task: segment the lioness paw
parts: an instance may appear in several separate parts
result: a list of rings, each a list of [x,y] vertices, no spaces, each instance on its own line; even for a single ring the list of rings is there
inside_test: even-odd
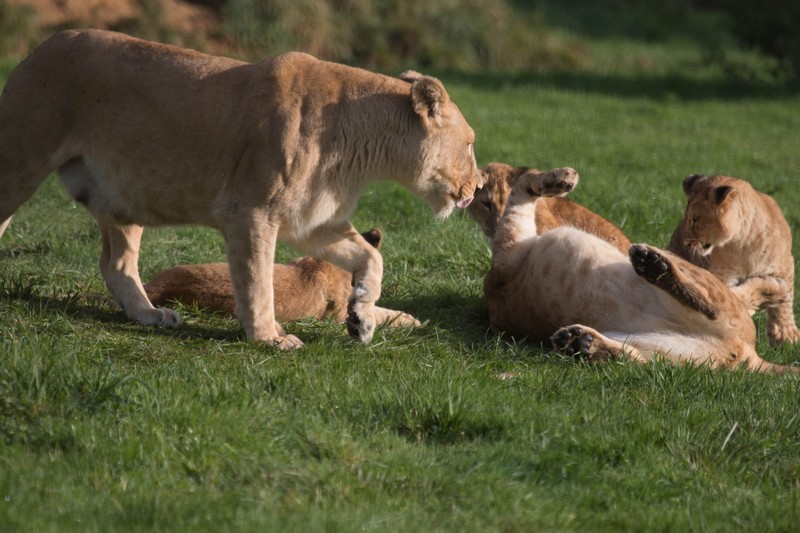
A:
[[[632,245],[629,251],[629,255],[632,266],[637,274],[652,283],[657,283],[661,277],[665,275],[669,270],[669,265],[663,254],[647,245]]]
[[[367,344],[372,340],[376,328],[375,307],[372,303],[358,301],[351,299],[348,305],[348,313],[346,321],[347,332],[353,337],[357,337],[362,343]]]
[[[179,325],[181,321],[180,316],[173,310],[165,308],[155,308],[142,311],[133,316],[129,317],[145,325],[149,325],[163,327],[175,327]]]
[[[567,355],[591,354],[592,344],[595,337],[581,326],[569,326],[563,327],[556,331],[550,338],[551,342],[557,350]]]

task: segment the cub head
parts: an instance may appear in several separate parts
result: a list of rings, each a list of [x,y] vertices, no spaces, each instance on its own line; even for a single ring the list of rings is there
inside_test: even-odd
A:
[[[439,218],[447,217],[455,207],[465,208],[472,202],[474,195],[482,186],[482,180],[477,168],[473,147],[475,138],[474,132],[439,80],[435,78],[421,75],[412,71],[401,73],[401,79],[409,82],[413,112],[421,128],[421,136],[415,149],[418,156],[416,178],[411,187],[427,201]]]
[[[741,224],[741,212],[738,199],[750,185],[741,180],[725,176],[690,175],[683,179],[683,189],[687,199],[687,205],[681,225],[683,232],[683,245],[693,253],[702,256],[708,256],[714,249],[727,243],[735,236]]]
[[[477,221],[487,239],[491,240],[496,232],[498,222],[504,213],[512,187],[523,174],[532,169],[525,167],[515,167],[502,163],[491,163],[480,170],[484,187],[475,194],[475,199],[467,209],[469,214]]]
[[[366,232],[360,234],[369,244],[375,248],[380,251],[383,237],[382,232],[379,228],[373,228]]]

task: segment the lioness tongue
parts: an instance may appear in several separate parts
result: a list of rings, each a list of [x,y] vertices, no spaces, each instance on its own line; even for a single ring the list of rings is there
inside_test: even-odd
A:
[[[465,208],[469,206],[473,199],[473,195],[469,197],[461,200],[456,203],[457,208]]]

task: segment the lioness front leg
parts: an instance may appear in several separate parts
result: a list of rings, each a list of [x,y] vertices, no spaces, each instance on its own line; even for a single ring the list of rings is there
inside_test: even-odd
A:
[[[138,270],[138,256],[143,227],[136,225],[121,226],[99,222],[103,242],[100,263],[100,269],[111,295],[122,307],[130,319],[146,325],[174,326],[180,323],[180,316],[170,309],[154,307],[148,299],[141,282]]]
[[[256,211],[227,221],[223,228],[231,278],[237,305],[237,315],[245,331],[248,340],[269,343],[283,350],[299,347],[304,344],[296,337],[287,334],[275,319],[273,277],[274,257],[278,232],[278,224],[269,219],[267,215]]]
[[[339,224],[319,228],[306,240],[293,244],[304,252],[330,262],[345,270],[353,273],[353,288],[348,304],[347,328],[350,335],[357,338],[365,344],[371,341],[379,318],[375,304],[380,296],[383,268],[382,257],[378,250],[371,246],[348,221]]]

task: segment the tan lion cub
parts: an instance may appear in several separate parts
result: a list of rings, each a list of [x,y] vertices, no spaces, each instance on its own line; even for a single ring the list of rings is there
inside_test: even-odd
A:
[[[767,330],[770,343],[800,342],[800,331],[796,325],[793,312],[794,274],[794,262],[791,251],[792,237],[790,228],[777,202],[769,196],[756,190],[747,181],[727,176],[689,175],[683,181],[683,189],[687,197],[687,204],[684,216],[671,238],[668,249],[695,264],[709,270],[725,283],[744,303],[751,313],[760,310],[767,310]]]
[[[300,257],[287,264],[275,264],[274,276],[275,312],[279,321],[292,321],[304,318],[320,318],[329,317],[343,323],[348,313],[347,305],[352,285],[352,274],[330,263],[311,257]],[[143,287],[153,305],[161,305],[173,302],[196,305],[200,308],[236,316],[236,305],[228,263],[179,265],[158,273]],[[388,323],[394,326],[421,326],[420,322],[410,315],[397,311],[376,307],[376,320],[378,324]],[[361,234],[375,249],[380,249],[383,234],[378,228]]]
[[[539,203],[536,210],[537,230],[539,234],[560,226],[569,225],[597,236],[615,246],[625,254],[629,248],[631,243],[627,236],[615,225],[601,216],[567,198],[559,197],[545,197]],[[527,172],[539,172],[528,167],[515,167],[502,163],[491,163],[480,170],[485,187],[475,194],[475,199],[468,208],[468,212],[479,224],[485,236],[490,240],[495,233],[498,220],[504,213],[511,189],[520,177]]]
[[[542,197],[563,196],[578,184],[578,174],[571,167],[544,172],[528,171],[520,177],[512,188],[507,207],[494,235],[492,265],[485,282],[491,325],[494,330],[539,340],[550,338],[556,347],[570,353],[579,353],[594,361],[611,358],[622,354],[634,361],[644,362],[662,356],[673,362],[690,362],[718,368],[742,365],[748,369],[780,373],[797,369],[770,363],[760,358],[755,350],[755,328],[747,310],[739,299],[714,275],[672,254],[644,244],[632,245],[627,257],[614,246],[590,233],[568,226],[562,226],[541,234],[537,232],[536,211]]]

